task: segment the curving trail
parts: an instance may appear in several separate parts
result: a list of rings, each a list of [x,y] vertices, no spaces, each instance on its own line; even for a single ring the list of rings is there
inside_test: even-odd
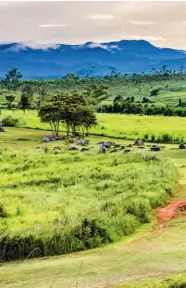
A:
[[[161,225],[165,225],[167,226],[169,221],[174,218],[177,217],[181,216],[186,213],[186,199],[178,201],[174,201],[168,204],[166,207],[157,209],[155,215],[156,216],[158,225],[161,227]]]

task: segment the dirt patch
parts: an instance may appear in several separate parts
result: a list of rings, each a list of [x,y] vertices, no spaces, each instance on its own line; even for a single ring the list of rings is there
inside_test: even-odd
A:
[[[176,201],[169,203],[166,207],[157,209],[155,215],[157,219],[158,225],[161,226],[167,226],[169,221],[174,218],[185,214],[186,216],[186,199],[183,200],[177,201]]]

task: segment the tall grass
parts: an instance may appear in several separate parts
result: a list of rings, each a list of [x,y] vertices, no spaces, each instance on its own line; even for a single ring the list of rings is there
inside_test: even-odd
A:
[[[85,153],[77,151],[68,153],[65,144],[57,155],[51,148],[46,154],[43,149],[28,148],[18,152],[8,149],[0,149],[0,204],[2,215],[0,212],[0,260],[12,260],[24,258],[34,251],[30,257],[35,257],[68,253],[92,248],[116,241],[122,237],[135,232],[138,226],[151,221],[153,209],[165,203],[167,197],[175,192],[177,175],[174,165],[169,161],[163,161],[151,154],[145,153],[132,153],[128,155],[118,154],[114,156],[110,154],[103,155],[93,150]]]

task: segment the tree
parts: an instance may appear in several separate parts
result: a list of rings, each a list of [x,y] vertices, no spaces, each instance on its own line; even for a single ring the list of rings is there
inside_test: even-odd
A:
[[[83,94],[89,103],[90,105],[94,106],[100,103],[104,100],[106,100],[109,96],[109,94],[107,92],[108,87],[104,85],[99,85],[93,84],[89,86],[88,86]]]
[[[61,107],[61,103],[55,99],[50,100],[52,101],[47,101],[42,104],[40,108],[38,116],[39,116],[42,122],[48,122],[50,125],[53,132],[57,137],[59,132],[59,127],[61,119],[62,119],[61,115],[62,115]]]
[[[18,70],[18,68],[11,68],[13,69],[9,70],[5,77],[5,79],[3,83],[5,87],[9,90],[16,90],[19,86],[19,81],[22,77],[22,75]]]
[[[13,95],[8,95],[6,96],[5,96],[7,103],[8,109],[11,110],[13,101],[15,100],[15,96]]]
[[[96,118],[93,109],[89,107],[84,97],[76,93],[66,94],[68,93],[62,93],[53,96],[41,105],[39,113],[39,117],[41,118],[41,121],[50,123],[51,128],[54,133],[58,135],[60,123],[62,123],[66,126],[67,136],[71,134],[76,135],[78,129],[82,131],[84,136],[85,129],[88,134],[88,130],[91,126],[96,125]]]
[[[124,99],[123,98],[121,95],[119,95],[115,97],[113,102],[119,101],[117,102],[123,102]]]
[[[23,110],[24,114],[25,114],[26,109],[30,108],[30,107],[32,100],[33,94],[33,90],[31,86],[27,84],[28,85],[26,85],[22,88],[22,92],[20,101],[19,105],[22,110]]]
[[[24,95],[25,93],[31,102],[31,98],[32,98],[34,92],[31,85],[27,84],[28,85],[23,86],[22,91],[22,92]]]
[[[23,110],[23,111],[25,115],[26,108],[27,110],[30,106],[30,104],[29,99],[27,94],[23,93],[22,92],[19,105],[22,110]]]

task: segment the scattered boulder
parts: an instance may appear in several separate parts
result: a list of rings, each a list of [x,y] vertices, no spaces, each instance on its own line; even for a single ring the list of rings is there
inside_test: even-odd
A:
[[[123,154],[127,154],[128,153],[132,151],[129,149],[125,149],[123,152]]]
[[[54,136],[49,136],[50,141],[56,141],[56,137]]]
[[[101,145],[108,149],[109,148],[111,147],[111,143],[110,142],[106,142],[103,144]]]
[[[179,149],[185,149],[185,147],[184,143],[180,143],[179,145]]]
[[[85,143],[85,141],[81,139],[79,139],[78,141],[77,139],[77,144],[80,145],[84,145]]]
[[[90,143],[88,139],[84,141],[84,143],[85,145],[89,145]]]
[[[102,145],[99,149],[100,154],[101,153],[105,153],[107,151],[106,147]]]
[[[43,142],[47,143],[50,142],[50,140],[48,136],[44,136],[42,139],[42,143]]]
[[[84,146],[81,150],[82,152],[87,151],[89,151],[89,148],[85,147]]]
[[[102,141],[99,141],[98,144],[104,144],[106,142]]]
[[[133,145],[131,144],[130,143],[127,147],[131,148]]]
[[[160,151],[161,150],[159,146],[157,145],[152,145],[151,147],[151,151]]]
[[[139,146],[144,146],[144,144],[143,140],[137,139],[134,144],[134,145]]]
[[[67,149],[71,151],[79,150],[79,148],[75,146],[71,146]]]

